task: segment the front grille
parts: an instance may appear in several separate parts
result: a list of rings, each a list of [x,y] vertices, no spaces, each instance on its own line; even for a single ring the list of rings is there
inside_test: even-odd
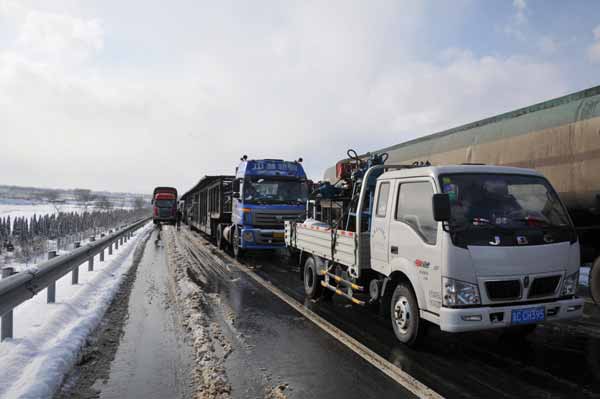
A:
[[[159,217],[163,218],[167,218],[172,216],[172,210],[169,208],[159,208]]]
[[[284,244],[283,232],[255,231],[255,240],[256,244],[263,245],[272,245],[270,244],[280,245]]]
[[[259,227],[266,227],[280,229],[284,229],[284,222],[290,220],[292,221],[301,219],[304,214],[296,212],[282,212],[281,211],[272,213],[268,212],[253,212],[253,225]]]
[[[554,294],[558,285],[560,281],[560,276],[549,276],[547,277],[543,277],[535,278],[529,290],[528,298],[531,298],[547,296]]]
[[[501,300],[505,300],[518,299],[521,297],[521,284],[519,280],[505,280],[503,281],[491,281],[485,282],[488,298],[495,301]]]

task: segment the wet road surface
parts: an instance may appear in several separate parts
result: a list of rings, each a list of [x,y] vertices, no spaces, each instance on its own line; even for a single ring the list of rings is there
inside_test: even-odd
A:
[[[190,367],[189,349],[182,339],[174,308],[171,304],[168,291],[168,278],[164,247],[161,242],[155,244],[156,230],[147,242],[130,295],[128,305],[128,315],[114,360],[110,364],[110,372],[107,379],[97,380],[93,386],[93,390],[99,393],[98,397],[105,399],[120,398],[134,398],[155,399],[188,397],[189,381],[187,374]]]
[[[510,340],[497,331],[454,334],[443,333],[433,325],[423,346],[415,350],[398,344],[388,323],[367,309],[350,305],[341,299],[330,301],[311,302],[305,303],[310,309],[437,392],[448,397],[536,397],[543,398],[566,397],[600,397],[600,311],[594,305],[586,304],[586,318],[574,323],[553,323],[542,325],[527,340]],[[234,285],[224,281],[216,283],[216,287],[240,318],[235,327],[250,346],[258,349],[232,360],[260,365],[274,362],[283,381],[298,378],[294,385],[301,393],[296,397],[319,397],[339,392],[340,384],[332,377],[349,376],[341,386],[355,397],[392,397],[389,386],[374,382],[350,355],[343,355],[343,362],[335,360],[342,351],[327,339],[306,338],[306,334],[298,332],[311,328],[297,316],[285,311],[285,305],[281,304],[239,276],[241,282]],[[248,255],[242,262],[300,303],[305,301],[297,269],[276,253]],[[216,264],[215,268],[222,269],[231,258],[208,246],[210,252],[202,262],[209,265],[211,256],[224,260],[224,266]],[[314,378],[311,387],[306,388],[307,377],[313,377],[318,375],[329,376],[319,382]],[[203,240],[199,234],[187,232],[194,240]],[[249,377],[240,371],[239,381]],[[312,356],[320,356],[318,361],[306,360]],[[211,275],[212,281],[219,281],[218,274]],[[254,376],[259,376],[255,371],[246,370]]]
[[[219,258],[214,247],[193,233],[182,231],[178,238],[190,252],[190,256],[196,260],[192,271],[194,280],[206,291],[214,294],[215,305],[210,311],[220,324],[233,349],[226,359],[225,366],[232,389],[231,396],[235,398],[265,398],[265,392],[280,393],[287,398],[300,398],[341,397],[349,399],[388,398],[415,397],[411,393],[316,326],[270,292],[261,287],[246,275],[230,265],[228,259]]]

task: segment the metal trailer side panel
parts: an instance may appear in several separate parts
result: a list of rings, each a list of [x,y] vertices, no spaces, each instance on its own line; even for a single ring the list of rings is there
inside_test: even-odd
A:
[[[216,226],[220,223],[231,223],[231,207],[226,200],[227,192],[225,186],[233,180],[233,176],[205,176],[191,189],[182,196],[184,200],[191,211],[189,217],[190,226],[209,235],[214,235]]]
[[[304,226],[300,223],[296,223],[294,228],[291,222],[285,222],[285,241],[287,246],[321,257],[328,260],[332,260],[332,242],[333,238],[331,229]],[[336,237],[336,242],[333,259],[336,262],[349,267],[356,267],[356,248],[357,242],[355,233],[346,231],[338,230]],[[357,266],[362,269],[370,268],[370,250],[369,246],[368,233],[362,233],[361,242],[361,260]]]

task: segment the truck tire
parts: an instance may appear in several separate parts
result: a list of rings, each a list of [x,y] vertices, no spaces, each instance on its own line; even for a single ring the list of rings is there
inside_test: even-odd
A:
[[[226,250],[225,249],[223,233],[223,228],[222,224],[218,224],[216,231],[216,244],[218,249],[222,251]]]
[[[233,233],[233,238],[232,242],[233,250],[234,257],[237,259],[241,259],[243,257],[244,253],[244,251],[242,247],[241,249],[240,243],[241,239],[239,229],[240,228],[236,226]]]
[[[321,279],[317,272],[317,265],[315,260],[313,256],[308,256],[305,262],[304,269],[304,287],[306,296],[310,299],[315,299],[319,298],[323,291],[323,287],[321,285]]]
[[[410,284],[402,281],[397,284],[392,295],[390,307],[390,316],[393,329],[396,336],[399,341],[409,346],[415,345],[422,338],[424,327],[419,315],[419,309],[416,297]]]
[[[591,296],[595,303],[600,306],[600,256],[595,261],[590,271],[590,275],[589,282]]]

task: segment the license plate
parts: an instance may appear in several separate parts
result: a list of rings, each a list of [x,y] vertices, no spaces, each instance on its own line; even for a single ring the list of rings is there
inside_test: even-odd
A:
[[[284,238],[284,233],[282,232],[274,232],[273,234],[273,238]]]
[[[541,306],[540,307],[526,308],[524,309],[512,310],[511,324],[524,324],[540,322],[545,320],[545,307]]]

